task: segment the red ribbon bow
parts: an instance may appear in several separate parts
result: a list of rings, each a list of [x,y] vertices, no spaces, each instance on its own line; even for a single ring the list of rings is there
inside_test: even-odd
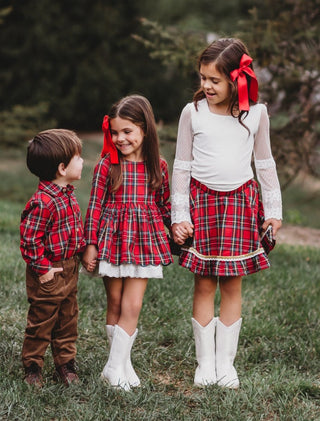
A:
[[[104,137],[103,148],[101,152],[101,157],[102,157],[106,156],[109,152],[110,156],[111,164],[118,164],[119,162],[118,151],[113,142],[110,130],[109,116],[105,114],[102,125],[102,129],[104,133]]]
[[[240,67],[230,72],[230,76],[233,82],[238,78],[238,88],[239,110],[242,111],[249,111],[249,98],[255,102],[257,101],[258,95],[258,84],[256,76],[253,70],[248,65],[253,61],[251,57],[246,54],[243,54],[240,61]],[[250,87],[248,96],[248,92],[247,79],[245,73],[247,73],[251,78]]]

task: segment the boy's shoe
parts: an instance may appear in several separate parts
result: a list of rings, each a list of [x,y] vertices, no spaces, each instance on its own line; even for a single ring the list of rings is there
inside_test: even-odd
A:
[[[77,368],[76,363],[74,359],[73,359],[68,362],[68,363],[64,364],[59,367],[57,367],[53,377],[55,381],[61,381],[65,386],[69,386],[72,383],[79,383],[79,378],[77,374],[76,375]]]
[[[37,364],[33,362],[30,366],[26,367],[25,368],[25,375],[24,379],[25,383],[26,383],[32,386],[39,388],[43,387],[43,380],[41,367],[37,365]]]

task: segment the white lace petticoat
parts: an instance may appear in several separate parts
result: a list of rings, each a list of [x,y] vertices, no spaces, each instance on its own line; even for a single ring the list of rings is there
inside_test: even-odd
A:
[[[153,265],[143,266],[132,264],[122,264],[118,266],[108,262],[104,261],[100,261],[99,265],[98,276],[105,277],[103,276],[121,278],[121,277],[144,278],[163,278],[163,274],[162,265]]]

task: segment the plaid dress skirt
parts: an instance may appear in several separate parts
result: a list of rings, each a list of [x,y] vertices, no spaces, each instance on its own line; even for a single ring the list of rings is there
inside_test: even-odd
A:
[[[201,276],[244,276],[268,268],[270,265],[267,254],[274,246],[271,233],[270,243],[262,244],[259,232],[264,219],[263,206],[260,199],[258,185],[255,180],[250,180],[236,190],[226,192],[216,191],[210,189],[192,177],[190,187],[190,210],[194,228],[193,240],[191,246],[182,248],[179,260],[180,265]],[[265,243],[268,238],[264,238]]]

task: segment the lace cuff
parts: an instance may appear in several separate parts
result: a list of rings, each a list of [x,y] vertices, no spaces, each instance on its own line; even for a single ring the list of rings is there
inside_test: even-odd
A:
[[[281,190],[277,174],[275,161],[272,156],[268,158],[259,160],[255,158],[255,164],[257,175],[258,180],[261,186],[262,197],[264,208],[265,215],[265,219],[275,218],[276,219],[282,219],[282,207]]]
[[[186,221],[191,223],[190,210],[189,200],[190,190],[190,182],[192,161],[186,160],[175,159],[174,161],[172,178],[171,211],[171,216],[172,224],[181,222]]]
[[[191,223],[190,213],[189,202],[189,195],[177,193],[176,193],[171,197],[172,207],[171,216],[172,224],[181,222],[186,221],[190,223]]]
[[[282,205],[281,192],[279,189],[275,189],[277,190],[265,191],[263,194],[263,201],[264,207],[265,219],[275,218],[276,219],[282,219]]]

